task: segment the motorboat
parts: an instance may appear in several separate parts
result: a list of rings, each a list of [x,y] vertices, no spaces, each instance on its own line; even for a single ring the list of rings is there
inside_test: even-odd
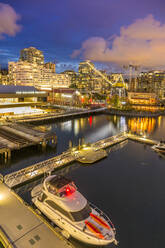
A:
[[[152,145],[152,149],[156,150],[154,151],[165,153],[165,141],[160,141],[159,143],[153,146]]]
[[[50,221],[54,223],[62,229],[62,234],[67,238],[72,237],[80,241],[88,244],[102,246],[115,242],[113,243],[117,244],[115,237],[115,230],[114,226],[109,218],[102,211],[92,204],[88,202],[86,198],[78,191],[76,186],[73,181],[67,178],[60,175],[51,175],[46,178],[42,184],[35,186],[31,192],[32,200],[34,204]]]

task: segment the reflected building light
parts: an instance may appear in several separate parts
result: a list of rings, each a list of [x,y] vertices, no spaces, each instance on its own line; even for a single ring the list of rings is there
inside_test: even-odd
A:
[[[81,118],[80,121],[81,128],[84,128],[85,124],[85,122],[84,118]]]
[[[79,120],[75,120],[74,125],[74,133],[76,136],[79,132],[80,126]]]
[[[122,131],[126,131],[127,130],[126,119],[125,117],[121,117],[120,120],[120,130]]]
[[[143,133],[144,133],[144,132],[149,134],[154,131],[154,129],[156,125],[156,120],[154,118],[150,118],[146,117],[148,118],[132,118],[128,120],[128,126],[129,130],[131,130],[133,132],[140,133],[138,134]]]
[[[162,126],[161,125],[162,120],[162,116],[159,116],[158,119],[158,127]]]
[[[117,133],[117,129],[114,127],[113,123],[109,122],[111,123],[108,123],[105,125],[99,128],[95,129],[94,129],[92,133],[86,137],[85,138],[86,141],[89,142],[94,142],[101,139],[105,138],[109,136],[114,135]]]
[[[72,121],[71,120],[61,123],[61,129],[62,131],[66,131],[71,132],[72,130]]]

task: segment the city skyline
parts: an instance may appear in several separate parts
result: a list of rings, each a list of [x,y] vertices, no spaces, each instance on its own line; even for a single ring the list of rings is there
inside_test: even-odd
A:
[[[84,42],[89,41],[95,37],[99,38],[103,42],[115,41],[116,35],[120,38],[122,38],[121,27],[125,27],[125,31],[129,31],[130,26],[136,24],[138,18],[143,21],[150,20],[150,25],[153,30],[157,30],[157,34],[163,33],[165,20],[164,13],[163,14],[164,3],[160,0],[156,2],[152,1],[151,0],[149,5],[147,0],[138,2],[127,0],[123,1],[119,0],[115,2],[105,0],[101,1],[96,0],[79,2],[79,1],[72,0],[69,2],[65,0],[61,3],[49,0],[45,3],[45,1],[38,1],[32,2],[31,0],[27,2],[23,1],[12,1],[3,0],[0,5],[0,11],[1,15],[0,20],[0,58],[2,66],[7,65],[8,61],[15,61],[18,59],[20,50],[26,47],[33,46],[43,51],[45,55],[46,61],[57,61],[57,70],[62,71],[66,69],[76,69],[79,61],[89,57],[85,54],[90,50],[85,48],[82,54],[82,49]],[[100,58],[101,62],[107,61],[112,69],[110,58]],[[164,41],[164,35],[155,38],[160,45],[160,41]],[[150,39],[155,43],[155,39],[151,34]],[[92,61],[97,61],[100,59],[96,56]],[[81,56],[78,57],[70,55],[77,55],[81,52]],[[164,45],[163,43],[162,51],[164,52]],[[164,59],[161,63],[164,64]]]

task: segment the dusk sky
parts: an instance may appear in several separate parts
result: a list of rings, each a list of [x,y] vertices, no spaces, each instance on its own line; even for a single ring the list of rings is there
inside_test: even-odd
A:
[[[69,68],[75,69],[78,62],[83,59],[91,59],[94,61],[110,63],[125,64],[129,63],[142,64],[145,66],[165,66],[165,4],[164,0],[74,0],[9,0],[5,0],[0,3],[0,64],[7,65],[8,61],[15,61],[18,59],[20,50],[26,47],[33,46],[43,51],[45,57],[45,61],[56,61],[58,70],[62,71]]]

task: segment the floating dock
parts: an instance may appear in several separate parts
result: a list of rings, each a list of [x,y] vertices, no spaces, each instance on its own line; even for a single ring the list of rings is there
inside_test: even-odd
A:
[[[107,151],[103,149],[99,149],[94,147],[88,146],[90,147],[85,147],[77,151],[76,156],[76,160],[79,162],[86,164],[91,164],[96,162],[108,156]]]
[[[53,248],[57,247],[62,248],[72,248],[73,246],[70,242],[66,241],[52,226],[47,223],[45,219],[35,212],[29,205],[25,204],[23,200],[4,184],[0,182],[0,248],[1,244],[6,248],[27,248],[31,247],[38,248],[44,248],[46,247]]]
[[[159,143],[158,141],[151,139],[150,139],[145,136],[141,136],[128,133],[126,134],[128,139],[142,143],[144,143],[150,145],[155,145]]]

